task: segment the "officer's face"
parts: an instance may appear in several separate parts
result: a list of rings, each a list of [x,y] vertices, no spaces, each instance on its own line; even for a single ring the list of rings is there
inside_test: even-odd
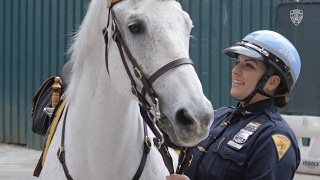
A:
[[[251,94],[254,90],[257,84],[261,78],[265,73],[267,69],[263,62],[254,59],[240,54],[237,59],[237,62],[235,66],[232,70],[232,87],[230,93],[233,97],[239,100],[243,100]],[[263,99],[264,97],[259,94],[257,94],[250,102],[249,104]]]

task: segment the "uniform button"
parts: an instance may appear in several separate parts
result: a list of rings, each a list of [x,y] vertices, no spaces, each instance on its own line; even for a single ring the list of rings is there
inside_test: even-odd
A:
[[[226,151],[225,154],[226,155],[228,156],[230,153],[229,151]]]

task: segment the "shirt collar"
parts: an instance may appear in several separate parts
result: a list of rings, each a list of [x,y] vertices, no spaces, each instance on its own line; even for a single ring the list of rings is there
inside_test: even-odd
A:
[[[238,107],[242,110],[241,111],[242,115],[257,114],[262,112],[269,111],[274,108],[274,99],[272,98],[267,98],[269,99],[262,100],[249,105],[245,107],[240,107],[241,105],[240,101],[237,106]]]

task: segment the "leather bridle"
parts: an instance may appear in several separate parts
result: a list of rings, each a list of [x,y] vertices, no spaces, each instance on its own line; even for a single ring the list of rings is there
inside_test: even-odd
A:
[[[167,64],[161,68],[148,78],[146,77],[140,69],[136,60],[132,55],[123,38],[123,36],[119,29],[115,20],[115,14],[112,8],[115,3],[122,1],[123,0],[117,0],[109,9],[109,17],[107,25],[102,32],[104,36],[106,46],[105,51],[105,61],[108,73],[109,73],[108,62],[108,30],[110,19],[110,11],[112,15],[112,26],[111,24],[112,32],[112,38],[116,43],[118,47],[123,64],[131,82],[131,91],[138,99],[145,109],[149,111],[151,107],[145,97],[146,93],[147,93],[151,100],[152,100],[153,104],[157,104],[158,97],[151,84],[163,74],[169,70],[177,66],[185,64],[189,64],[194,65],[192,60],[188,58],[183,58],[175,60]],[[139,80],[140,80],[143,86],[141,93],[137,90],[136,83],[133,76],[130,71],[124,53],[126,54],[131,63],[134,72],[134,76]]]
[[[169,63],[162,67],[153,74],[148,78],[144,74],[140,69],[138,64],[136,60],[131,53],[124,40],[122,34],[119,29],[115,20],[116,16],[112,8],[114,5],[123,0],[114,0],[109,6],[109,16],[107,26],[102,30],[105,40],[106,47],[105,51],[105,55],[106,67],[109,74],[108,63],[108,29],[110,21],[111,20],[112,39],[116,42],[123,64],[130,79],[131,83],[131,91],[138,99],[141,105],[147,112],[153,116],[153,125],[154,126],[150,127],[156,137],[152,140],[160,153],[168,170],[170,174],[174,173],[173,165],[171,156],[162,134],[158,127],[162,128],[163,126],[161,121],[164,116],[160,111],[159,101],[156,93],[151,84],[162,75],[171,69],[181,65],[188,64],[194,65],[192,60],[188,58],[183,58],[175,60]],[[189,165],[192,158],[192,152],[193,148],[182,147],[179,158],[178,166],[175,172],[182,174],[185,168]],[[141,93],[137,90],[136,83],[133,76],[130,71],[124,54],[125,52],[128,58],[131,63],[135,77],[140,80],[143,86]],[[145,97],[147,93],[154,105],[155,106],[151,106],[148,102]],[[144,163],[140,163],[140,166],[136,174],[143,173],[138,171]],[[150,144],[145,141],[145,145]],[[112,13],[112,18],[109,17]]]
[[[170,174],[174,173],[173,165],[171,156],[168,150],[168,146],[166,141],[163,137],[161,129],[165,130],[162,124],[162,118],[165,117],[160,111],[158,96],[152,86],[152,83],[169,70],[178,66],[186,64],[194,65],[192,60],[188,58],[183,58],[172,61],[161,68],[148,78],[144,74],[140,69],[136,59],[132,55],[125,42],[123,36],[118,27],[115,20],[115,14],[112,8],[114,5],[123,0],[112,0],[111,4],[108,4],[109,12],[108,19],[106,27],[102,31],[106,45],[105,48],[105,61],[107,70],[109,75],[108,60],[108,45],[109,41],[108,36],[108,28],[111,20],[112,39],[116,42],[122,61],[131,83],[131,91],[138,99],[142,107],[147,111],[153,122],[150,128],[156,136],[153,140],[155,146],[162,156],[164,162]],[[189,147],[181,147],[178,165],[176,171],[177,174],[182,174],[186,167],[190,165],[192,158],[193,148]],[[138,180],[141,175],[149,153],[151,148],[151,143],[146,130],[146,122],[144,122],[144,152],[137,171],[133,178],[134,180]],[[58,157],[63,166],[67,179],[71,180],[72,179],[65,163],[64,152],[62,158],[62,159]],[[141,92],[138,91],[134,77],[141,81],[143,87]],[[124,53],[126,54],[133,68],[134,76],[132,75],[126,60]],[[145,97],[147,93],[154,105],[152,107]],[[61,148],[64,144],[64,141],[61,142]],[[64,140],[64,130],[62,134]],[[110,18],[110,14],[112,14],[112,18]]]

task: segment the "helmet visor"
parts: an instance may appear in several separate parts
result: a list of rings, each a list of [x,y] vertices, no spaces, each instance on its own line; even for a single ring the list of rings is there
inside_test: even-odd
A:
[[[256,51],[252,49],[237,45],[226,48],[222,51],[224,54],[232,58],[237,58],[237,54],[241,54],[252,58],[255,59],[262,61],[264,61],[264,57],[259,53]]]

